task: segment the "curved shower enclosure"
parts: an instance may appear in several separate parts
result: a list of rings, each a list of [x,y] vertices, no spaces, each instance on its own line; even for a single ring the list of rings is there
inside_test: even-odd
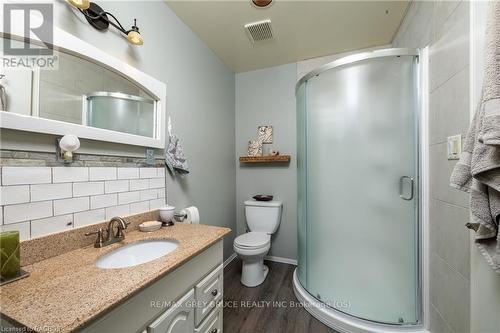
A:
[[[335,329],[346,332],[386,332],[421,328],[419,193],[419,130],[418,51],[405,49],[388,49],[354,55],[337,60],[309,73],[298,82],[296,87],[298,136],[297,156],[298,172],[298,263],[294,278],[294,286],[297,297],[310,305],[305,308],[323,322]]]

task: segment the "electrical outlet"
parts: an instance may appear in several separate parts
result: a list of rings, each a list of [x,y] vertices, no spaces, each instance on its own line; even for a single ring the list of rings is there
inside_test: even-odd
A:
[[[461,139],[461,135],[455,135],[447,138],[447,156],[448,160],[456,160],[460,158],[461,150],[462,152]]]

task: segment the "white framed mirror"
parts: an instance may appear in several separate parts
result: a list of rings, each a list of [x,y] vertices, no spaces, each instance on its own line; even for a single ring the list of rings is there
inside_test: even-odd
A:
[[[43,67],[17,68],[0,64],[0,82],[3,91],[0,106],[0,128],[58,135],[72,134],[81,138],[162,149],[165,145],[166,101],[166,85],[162,82],[74,36],[54,26],[52,46],[58,69]],[[21,23],[13,22],[10,32],[0,31],[1,43],[0,48],[4,47],[4,41],[20,47],[28,47],[41,44],[39,40],[24,38]]]

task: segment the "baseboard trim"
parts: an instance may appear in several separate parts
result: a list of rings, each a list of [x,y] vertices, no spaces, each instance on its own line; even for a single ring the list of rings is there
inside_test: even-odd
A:
[[[265,256],[265,258],[263,259],[275,262],[289,264],[297,266],[297,260],[293,259],[286,258],[274,256]]]
[[[237,256],[237,255],[238,254],[234,253],[232,254],[224,261],[223,266],[224,268],[232,262]]]
[[[281,263],[289,264],[297,266],[297,261],[298,260],[281,257],[273,256],[265,256],[264,259],[265,260]],[[233,253],[224,261],[223,266],[224,268],[228,265],[235,259],[237,258],[237,254]]]

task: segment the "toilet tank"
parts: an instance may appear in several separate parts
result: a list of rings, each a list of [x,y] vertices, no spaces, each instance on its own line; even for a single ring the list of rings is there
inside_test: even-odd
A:
[[[261,201],[249,200],[244,202],[245,206],[245,215],[247,224],[250,231],[255,232],[264,232],[268,234],[273,234],[277,229],[281,220],[282,206],[282,202],[278,201]]]

